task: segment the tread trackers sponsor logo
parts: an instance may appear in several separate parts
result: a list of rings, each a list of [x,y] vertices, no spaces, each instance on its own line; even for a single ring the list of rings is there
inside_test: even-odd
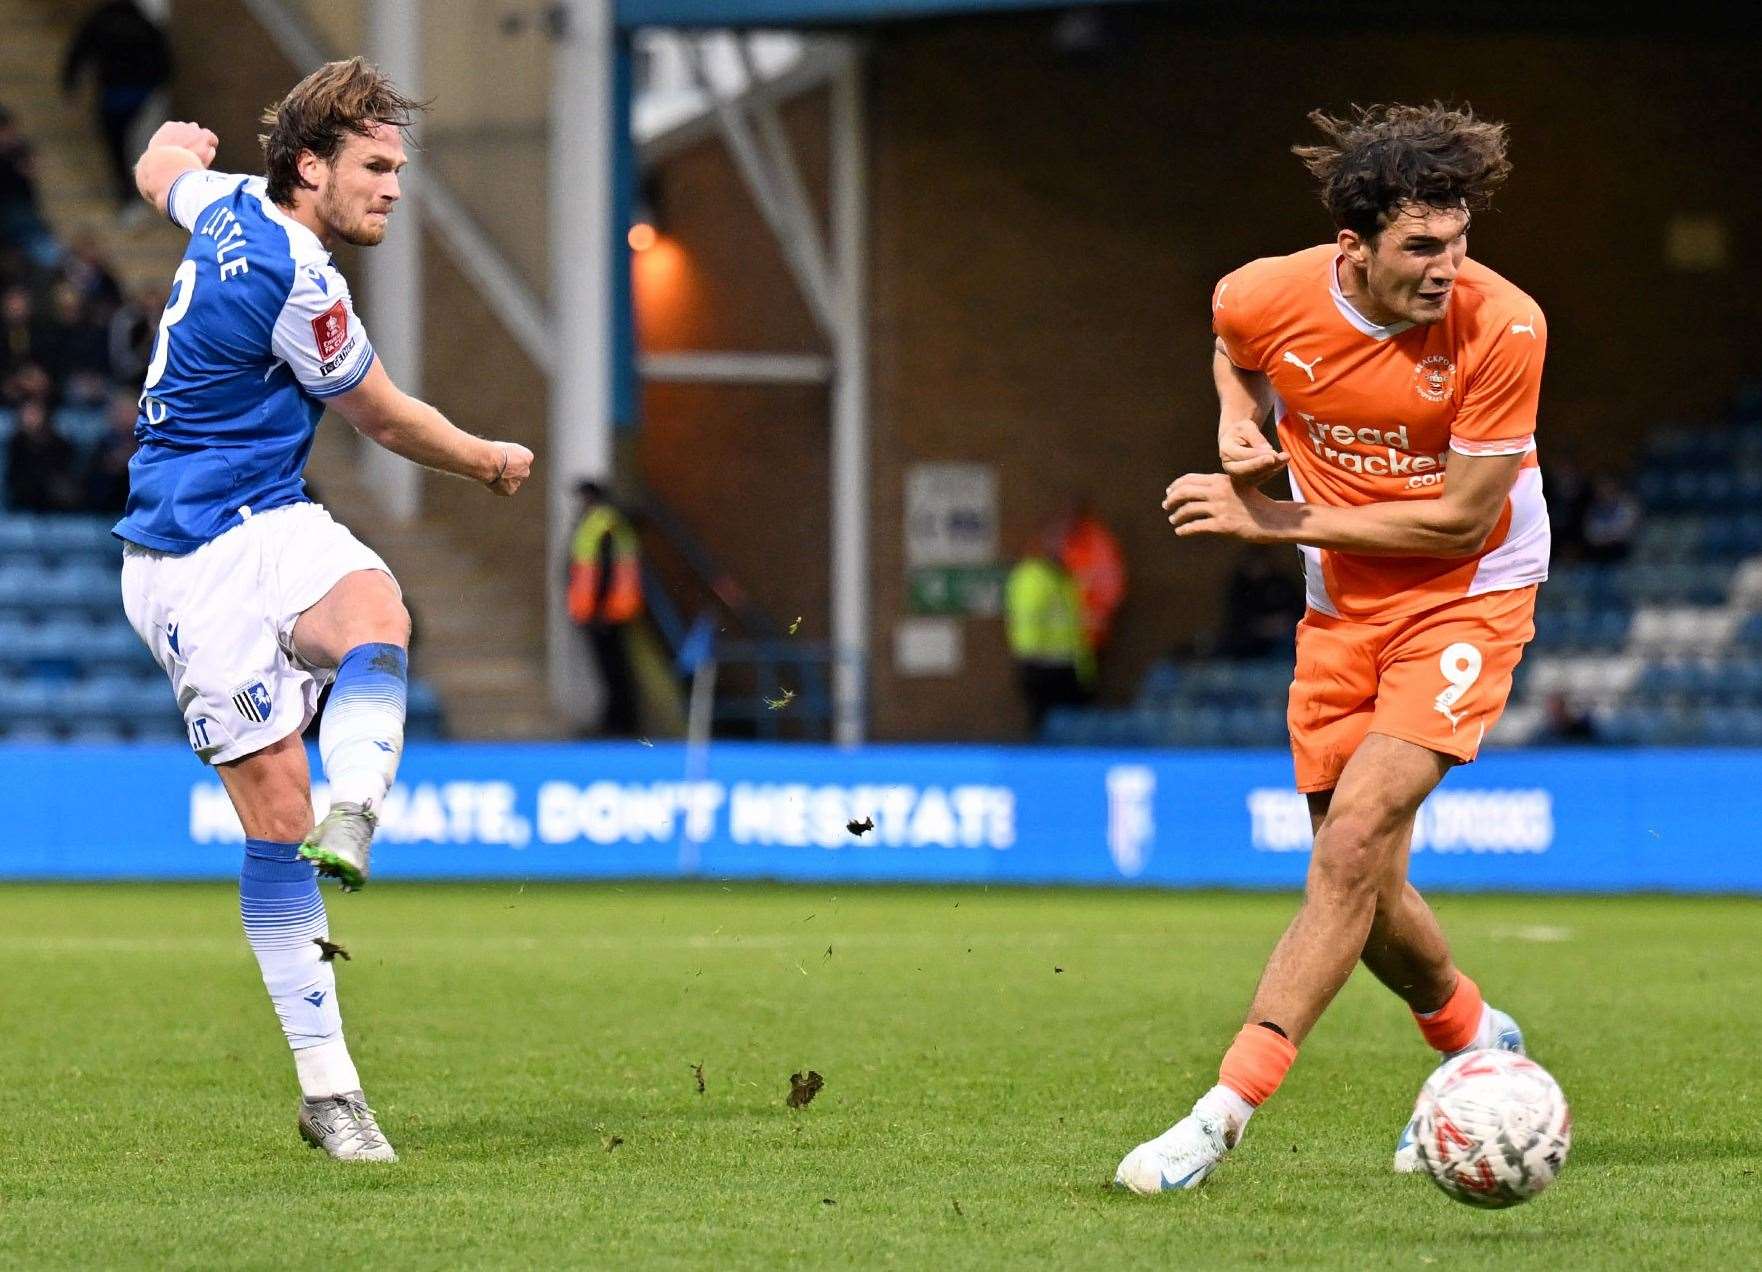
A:
[[[1448,452],[1413,453],[1406,424],[1387,430],[1368,427],[1354,429],[1342,424],[1331,424],[1305,412],[1297,412],[1304,426],[1309,444],[1319,457],[1347,472],[1377,476],[1407,477],[1409,487],[1428,486],[1440,483]],[[1368,453],[1343,448],[1354,446],[1381,448]]]
[[[1536,787],[1437,792],[1421,806],[1413,838],[1414,851],[1453,854],[1542,854],[1552,846],[1555,829],[1550,791]],[[1287,789],[1261,788],[1249,792],[1246,802],[1251,824],[1251,843],[1256,852],[1308,852],[1313,844],[1308,806],[1304,795]]]

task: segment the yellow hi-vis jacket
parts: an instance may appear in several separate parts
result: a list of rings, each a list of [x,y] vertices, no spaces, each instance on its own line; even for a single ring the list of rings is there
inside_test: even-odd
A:
[[[600,503],[587,514],[577,528],[572,545],[568,595],[569,618],[576,624],[629,622],[641,611],[641,590],[637,536],[623,516],[612,506]]]
[[[1073,666],[1085,684],[1093,679],[1095,672],[1094,656],[1084,630],[1080,592],[1074,578],[1057,563],[1035,555],[1024,559],[1011,570],[1005,586],[1005,610],[1008,641],[1013,656],[1019,661]]]

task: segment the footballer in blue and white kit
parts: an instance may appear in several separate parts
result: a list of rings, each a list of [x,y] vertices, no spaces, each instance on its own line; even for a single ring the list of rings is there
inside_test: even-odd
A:
[[[319,692],[336,669],[304,664],[290,642],[294,622],[347,574],[362,569],[392,576],[383,561],[305,495],[303,472],[326,400],[359,386],[376,358],[344,280],[315,234],[286,215],[267,197],[264,179],[194,169],[178,175],[169,188],[166,212],[193,235],[174,280],[143,387],[127,509],[115,532],[125,540],[124,601],[131,621],[172,679],[193,750],[211,764],[230,762],[305,728],[316,711]]]
[[[217,770],[247,834],[240,889],[243,924],[293,1056],[302,1092],[298,1129],[309,1143],[339,1160],[396,1160],[365,1098],[343,1036],[319,873],[336,875],[349,890],[365,883],[376,811],[393,779],[403,743],[409,619],[385,562],[307,496],[302,474],[321,415],[332,408],[367,438],[408,459],[512,495],[531,471],[530,450],[462,432],[431,406],[398,390],[380,363],[329,250],[338,241],[369,247],[382,239],[399,194],[404,131],[419,108],[359,58],[327,64],[301,82],[265,116],[265,177],[210,171],[219,141],[199,124],[171,122],[158,129],[135,168],[141,195],[192,236],[172,284],[142,388],[127,508],[114,532],[125,541],[122,587],[126,615],[171,680],[194,752]],[[314,826],[307,758],[301,739],[325,684],[334,684],[320,728],[319,750],[332,801],[326,816]]]

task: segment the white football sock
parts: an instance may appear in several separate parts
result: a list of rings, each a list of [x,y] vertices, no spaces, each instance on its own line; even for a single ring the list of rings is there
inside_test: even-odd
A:
[[[339,1037],[318,1045],[297,1050],[293,1054],[302,1093],[307,1099],[318,1099],[360,1090],[362,1084],[343,1038]]]
[[[1194,1104],[1194,1112],[1208,1114],[1222,1120],[1228,1129],[1226,1139],[1233,1147],[1256,1108],[1231,1088],[1218,1083],[1206,1093]]]
[[[357,1089],[360,1085],[343,1039],[334,968],[326,959],[319,939],[328,937],[328,923],[313,864],[297,858],[298,846],[248,838],[240,882],[240,909],[245,933],[258,962],[263,981],[294,1057],[303,1093],[311,1099]]]

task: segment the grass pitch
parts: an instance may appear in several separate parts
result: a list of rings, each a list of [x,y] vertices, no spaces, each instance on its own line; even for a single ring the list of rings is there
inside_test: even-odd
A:
[[[375,886],[358,896],[328,895],[334,937],[353,953],[339,977],[352,1046],[401,1164],[337,1167],[297,1140],[292,1068],[238,925],[234,890],[216,885],[0,888],[0,1118],[0,1266],[39,1267],[1123,1267],[1746,1267],[1762,1265],[1761,903],[1723,900],[1439,898],[1462,963],[1521,1023],[1575,1106],[1575,1149],[1560,1182],[1533,1204],[1499,1214],[1473,1211],[1388,1168],[1394,1138],[1430,1065],[1401,1006],[1361,972],[1321,1024],[1279,1096],[1256,1118],[1243,1147],[1199,1193],[1143,1201],[1103,1190],[1120,1155],[1170,1122],[1209,1084],[1265,955],[1295,905],[1288,896],[953,890],[539,885]],[[787,1108],[791,1074],[814,1069],[826,1086],[806,1108]]]

